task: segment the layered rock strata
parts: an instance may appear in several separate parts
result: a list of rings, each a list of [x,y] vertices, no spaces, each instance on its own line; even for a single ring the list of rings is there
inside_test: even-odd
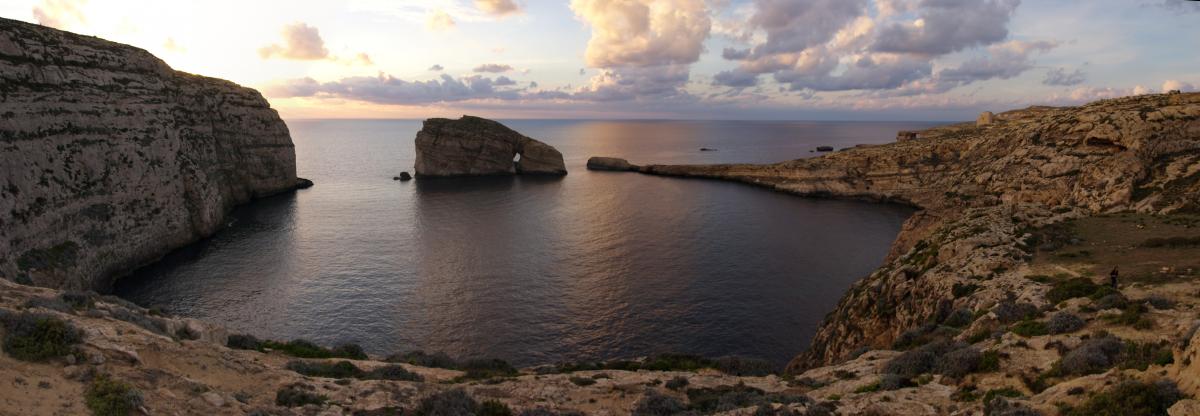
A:
[[[106,289],[112,278],[221,229],[231,208],[254,199],[297,187],[294,148],[286,126],[260,93],[230,82],[176,71],[149,53],[138,48],[6,19],[0,21],[0,277],[49,287]]]
[[[531,175],[563,175],[567,173],[562,154],[554,147],[525,136],[495,121],[471,116],[464,116],[457,120],[438,118],[426,120],[416,136],[416,155],[415,170],[417,178],[524,174]]]

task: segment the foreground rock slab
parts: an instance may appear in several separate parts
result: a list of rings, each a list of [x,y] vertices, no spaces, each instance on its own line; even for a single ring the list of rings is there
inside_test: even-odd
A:
[[[529,175],[563,175],[567,174],[562,154],[551,146],[523,135],[495,121],[471,116],[464,116],[457,120],[439,118],[427,119],[416,137],[416,159],[415,170],[417,178],[524,174]]]
[[[312,184],[296,178],[295,152],[287,126],[258,92],[223,80],[179,72],[142,49],[36,25],[0,18],[0,175],[0,277],[49,287],[105,289],[112,278],[217,231],[226,224],[226,214],[235,206],[253,199]]]

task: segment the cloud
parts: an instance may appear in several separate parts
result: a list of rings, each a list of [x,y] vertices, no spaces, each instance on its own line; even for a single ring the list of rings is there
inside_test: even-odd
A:
[[[722,58],[728,60],[742,60],[747,58],[750,56],[751,50],[750,49],[746,49],[724,48],[722,52]]]
[[[41,25],[64,30],[75,24],[81,24],[87,22],[80,8],[86,4],[86,0],[42,0],[40,4],[33,7],[32,12],[36,21]]]
[[[456,26],[456,22],[449,14],[442,10],[434,10],[430,12],[426,21],[426,26],[429,30],[437,32],[451,30]]]
[[[754,47],[751,55],[757,57],[769,56],[773,54],[801,52],[814,46],[821,45],[831,40],[845,25],[866,12],[866,0],[818,0],[806,1],[784,0],[757,0],[758,10],[749,22],[753,25],[764,30],[767,35],[766,41]]]
[[[1157,0],[1149,4],[1153,6],[1164,8],[1168,10],[1179,12],[1200,12],[1200,3],[1193,0]]]
[[[322,83],[310,78],[293,79],[269,86],[263,90],[269,97],[284,98],[309,97],[322,98],[339,98],[381,104],[418,105],[486,99],[514,100],[520,97],[520,90],[497,88],[514,84],[511,80],[503,77],[493,79],[481,76],[470,76],[457,79],[448,75],[442,75],[437,79],[426,81],[407,81],[385,74],[372,77],[350,77],[335,81]]]
[[[492,83],[493,86],[509,86],[516,85],[517,82],[505,76],[501,76],[494,79]]]
[[[1044,52],[1054,48],[1056,44],[1048,42],[1037,42],[1011,41],[1006,43],[989,47],[986,55],[969,59],[957,67],[943,70],[938,73],[938,78],[943,81],[954,82],[962,84],[991,79],[1009,79],[1020,75],[1033,67],[1030,55],[1035,52]]]
[[[472,72],[481,73],[502,73],[514,70],[510,65],[498,64],[483,64],[474,68]]]
[[[428,70],[431,71],[439,72],[444,70],[443,66],[439,64],[436,64],[431,66]]]
[[[522,7],[512,0],[475,0],[475,4],[478,9],[490,15],[501,17],[513,14],[518,14],[522,12]]]
[[[592,31],[585,53],[585,61],[589,67],[602,69],[601,73],[592,77],[587,85],[575,91],[572,97],[579,99],[602,101],[642,99],[688,99],[688,94],[683,90],[690,78],[690,65],[698,61],[711,30],[712,24],[709,11],[704,0],[572,0],[570,7],[578,17],[591,27]]]
[[[592,32],[585,55],[588,66],[599,68],[628,67],[642,67],[677,64],[691,64],[698,60],[711,28],[711,20],[703,0],[572,0],[570,6],[576,15],[591,26]]]
[[[1171,91],[1176,90],[1184,92],[1192,92],[1197,90],[1197,87],[1193,84],[1177,80],[1168,80],[1163,83],[1162,88],[1163,93]]]
[[[922,0],[917,6],[918,19],[911,22],[894,23],[881,27],[875,39],[873,49],[880,52],[909,53],[939,55],[955,52],[974,46],[983,46],[1002,41],[1008,37],[1008,24],[1021,0]]]
[[[326,48],[317,28],[313,27],[301,22],[284,26],[282,33],[284,40],[284,45],[275,44],[269,45],[259,49],[259,55],[264,59],[270,59],[274,57],[296,60],[321,60],[329,57],[329,52]]]
[[[173,37],[168,37],[166,41],[164,42],[163,47],[166,50],[172,52],[185,52],[186,48],[183,47],[176,42]]]
[[[713,85],[725,86],[737,88],[744,88],[758,85],[758,74],[750,73],[735,69],[733,70],[722,71],[714,75]]]
[[[1067,72],[1065,68],[1051,68],[1046,74],[1043,84],[1053,86],[1073,86],[1081,84],[1086,81],[1086,74],[1080,69],[1076,69],[1071,72]]]
[[[810,71],[798,70],[780,71],[775,74],[775,79],[781,83],[788,84],[791,90],[809,89],[819,91],[871,90],[892,89],[900,87],[907,83],[929,76],[932,71],[932,64],[927,60],[905,55],[880,54],[860,57],[846,67],[842,73],[833,76],[829,71],[818,69]]]

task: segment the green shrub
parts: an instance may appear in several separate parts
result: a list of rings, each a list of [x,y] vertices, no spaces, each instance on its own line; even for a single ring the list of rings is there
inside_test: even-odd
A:
[[[200,335],[192,330],[189,326],[183,325],[176,330],[175,334],[176,338],[183,340],[195,340],[200,338]]]
[[[595,384],[596,380],[592,378],[584,377],[573,376],[568,379],[573,383],[578,386],[589,386]]]
[[[293,360],[286,363],[286,368],[290,370],[306,376],[314,377],[337,378],[359,378],[365,373],[351,362],[347,361],[340,361],[331,363],[319,362],[311,362],[299,360]]]
[[[1039,321],[1029,320],[1024,320],[1011,327],[1011,332],[1024,337],[1029,337],[1047,335],[1049,332],[1045,324]]]
[[[677,376],[665,382],[665,387],[672,390],[681,390],[689,384],[689,380],[685,377],[681,376]]]
[[[68,291],[60,294],[58,298],[75,310],[82,310],[94,307],[95,301],[94,297],[90,294],[85,292],[72,292]]]
[[[1118,358],[1120,368],[1125,369],[1136,369],[1140,371],[1144,371],[1151,365],[1165,366],[1174,363],[1174,358],[1171,345],[1167,342],[1155,343],[1138,343],[1131,341],[1126,341],[1124,348]]]
[[[981,354],[979,364],[976,370],[978,372],[994,372],[999,370],[1001,357],[999,352],[994,350],[990,351],[986,351]]]
[[[418,374],[412,372],[399,365],[388,365],[373,369],[360,376],[360,378],[374,380],[389,380],[412,381],[422,381],[423,377]]]
[[[462,389],[453,389],[435,393],[425,397],[419,402],[415,411],[416,415],[429,416],[454,415],[468,415],[475,414],[481,406]]]
[[[1052,334],[1061,334],[1074,332],[1083,328],[1087,323],[1081,318],[1068,312],[1063,311],[1052,315],[1046,325],[1047,331]]]
[[[1173,383],[1165,380],[1155,383],[1126,382],[1094,396],[1080,406],[1063,413],[1067,416],[1154,416],[1167,414],[1167,409],[1180,400],[1181,395]]]
[[[260,350],[263,348],[262,341],[251,335],[245,334],[233,334],[228,336],[226,346],[232,349],[251,350]]]
[[[1058,303],[1070,299],[1084,297],[1096,299],[1112,292],[1111,287],[1093,283],[1091,279],[1084,277],[1077,277],[1062,281],[1056,282],[1051,289],[1047,292],[1046,297],[1053,303]]]
[[[14,358],[25,361],[42,362],[53,358],[62,357],[72,353],[76,344],[80,343],[82,339],[81,332],[68,323],[62,320],[49,315],[26,313],[0,315],[0,322],[6,330],[3,343],[3,350]]]
[[[855,393],[865,393],[876,392],[881,389],[881,383],[877,381],[876,382],[861,386],[855,390]]]
[[[512,416],[513,414],[512,410],[505,404],[499,401],[493,400],[487,400],[480,404],[474,415],[481,416]]]
[[[454,369],[458,368],[458,362],[443,352],[429,354],[418,350],[399,354],[393,354],[384,360],[388,362],[404,363],[424,367],[435,368]]]
[[[1153,327],[1153,321],[1148,318],[1144,319],[1143,314],[1147,312],[1146,305],[1139,303],[1129,303],[1118,315],[1105,317],[1105,320],[1111,323],[1130,326],[1141,326],[1137,329],[1146,329],[1147,323],[1149,321],[1149,327]]]
[[[131,414],[141,406],[143,401],[141,392],[126,383],[115,380],[106,375],[101,374],[93,379],[84,393],[85,404],[95,416],[125,416]]]
[[[694,371],[703,368],[709,368],[713,366],[712,361],[696,355],[686,354],[667,353],[655,356],[642,363],[641,368],[650,371]]]
[[[362,360],[367,358],[361,347],[354,344],[345,344],[338,346],[333,349],[328,349],[317,345],[310,341],[302,339],[297,339],[285,343],[281,343],[274,341],[267,340],[259,342],[259,349],[271,349],[292,356],[300,358],[342,358]]]
[[[312,391],[313,387],[298,383],[287,386],[281,388],[277,391],[275,403],[279,406],[290,407],[297,407],[309,404],[322,404],[328,400],[325,396],[317,394]]]
[[[1001,389],[993,389],[986,392],[982,397],[983,403],[987,403],[991,402],[993,398],[1000,397],[1014,398],[1024,396],[1020,391],[1010,388],[1003,388]]]
[[[686,410],[685,405],[675,398],[657,393],[653,391],[648,391],[645,396],[635,403],[634,409],[631,415],[638,416],[664,416],[675,415]]]
[[[691,409],[706,413],[726,411],[753,406],[761,403],[765,394],[762,390],[740,383],[736,385],[727,385],[710,388],[687,389],[687,394]]]
[[[981,352],[975,348],[970,346],[951,351],[939,357],[936,364],[933,369],[934,373],[956,378],[960,378],[966,375],[977,371],[980,365],[982,356]]]
[[[973,293],[979,289],[979,286],[973,283],[961,284],[963,283],[955,283],[952,287],[952,295],[956,298],[961,298],[969,295]]]
[[[474,359],[464,362],[459,369],[465,372],[464,379],[487,379],[497,377],[510,377],[518,375],[518,371],[510,364],[504,360],[496,359]]]
[[[777,373],[778,369],[770,361],[734,356],[725,356],[712,361],[712,366],[723,373],[734,376],[764,376]]]

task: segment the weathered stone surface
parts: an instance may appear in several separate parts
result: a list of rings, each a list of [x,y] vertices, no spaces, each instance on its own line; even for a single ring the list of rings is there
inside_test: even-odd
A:
[[[627,160],[618,158],[604,157],[590,157],[587,163],[587,168],[590,170],[625,171],[634,171],[638,169],[638,166],[630,164]]]
[[[980,114],[977,119],[976,124],[979,127],[985,126],[993,124],[995,116],[991,111],[985,111]]]
[[[650,174],[734,180],[797,194],[899,202],[923,208],[907,221],[882,267],[853,286],[827,318],[808,349],[789,366],[792,371],[839,362],[859,347],[886,348],[904,331],[923,324],[948,307],[984,308],[1010,294],[1030,303],[1046,304],[1043,285],[1032,285],[1017,272],[1026,264],[1022,230],[1080,215],[1130,210],[1147,213],[1167,213],[1200,209],[1200,107],[1200,93],[1168,95],[1152,95],[1106,100],[1071,108],[1034,107],[1000,114],[987,129],[968,123],[937,128],[919,133],[921,139],[853,149],[824,156],[766,165],[644,165],[638,171]],[[976,284],[980,288],[973,296],[961,297],[952,294],[954,285]],[[993,276],[984,282],[966,280],[970,276]]]
[[[54,287],[104,289],[114,277],[218,230],[225,222],[225,214],[236,204],[297,187],[294,151],[287,127],[258,92],[226,81],[178,72],[142,49],[6,19],[0,21],[0,277]]]
[[[439,177],[522,174],[545,175],[563,175],[567,173],[561,152],[551,146],[525,136],[497,122],[473,116],[464,116],[457,120],[437,118],[426,120],[421,131],[416,135],[416,158],[415,171],[417,177]],[[520,155],[519,161],[513,162],[516,155]]]

